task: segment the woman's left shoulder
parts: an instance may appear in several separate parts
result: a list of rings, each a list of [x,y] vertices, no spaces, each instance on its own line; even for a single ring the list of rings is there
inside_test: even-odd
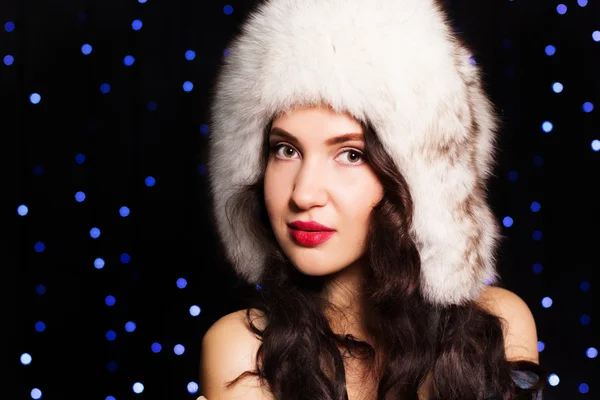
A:
[[[504,288],[489,285],[482,292],[479,301],[480,305],[489,312],[503,320],[504,328],[504,336],[507,359],[512,360],[526,360],[538,363],[539,361],[537,331],[534,317],[528,305],[523,299],[513,292]]]

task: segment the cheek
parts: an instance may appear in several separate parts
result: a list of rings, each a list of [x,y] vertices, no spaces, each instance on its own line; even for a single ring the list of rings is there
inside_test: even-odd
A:
[[[364,222],[368,220],[373,208],[381,199],[383,195],[383,188],[380,183],[369,176],[358,179],[354,182],[361,182],[361,184],[352,185],[348,185],[344,188],[340,188],[339,193],[343,193],[343,209],[348,221]]]
[[[279,214],[281,213],[282,208],[285,203],[285,189],[279,181],[277,175],[272,173],[273,171],[267,168],[264,179],[264,190],[265,206],[271,220]]]

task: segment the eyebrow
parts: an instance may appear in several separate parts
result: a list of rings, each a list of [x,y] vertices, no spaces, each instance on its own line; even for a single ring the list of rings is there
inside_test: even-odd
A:
[[[364,141],[364,137],[362,133],[348,133],[339,136],[327,139],[324,143],[328,146],[332,146],[338,144],[344,143],[350,141]],[[295,136],[281,128],[275,127],[270,130],[270,135],[276,135],[282,137],[291,141],[299,141]]]

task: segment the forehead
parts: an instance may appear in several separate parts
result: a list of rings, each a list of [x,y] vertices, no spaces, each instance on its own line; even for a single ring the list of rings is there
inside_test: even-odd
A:
[[[362,140],[363,128],[361,123],[347,113],[339,113],[325,107],[307,107],[293,110],[283,113],[274,118],[270,128],[269,135],[283,137],[290,139],[305,140],[319,139],[320,140],[329,139],[343,135],[349,139],[358,140]]]

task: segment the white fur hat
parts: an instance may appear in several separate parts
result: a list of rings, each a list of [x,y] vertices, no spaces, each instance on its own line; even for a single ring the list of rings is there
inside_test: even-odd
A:
[[[250,283],[258,283],[264,267],[266,251],[234,221],[228,220],[225,205],[241,184],[253,183],[259,178],[261,153],[265,128],[275,115],[301,105],[327,104],[335,111],[348,113],[360,121],[369,123],[407,181],[414,203],[413,238],[419,249],[422,265],[421,291],[428,302],[440,305],[460,304],[477,298],[484,285],[496,282],[495,250],[499,237],[498,225],[486,201],[485,180],[492,171],[497,121],[492,105],[482,89],[479,73],[468,49],[453,33],[447,17],[435,0],[268,0],[252,13],[231,45],[215,84],[211,109],[211,130],[208,166],[211,193],[218,232],[236,272]]]

